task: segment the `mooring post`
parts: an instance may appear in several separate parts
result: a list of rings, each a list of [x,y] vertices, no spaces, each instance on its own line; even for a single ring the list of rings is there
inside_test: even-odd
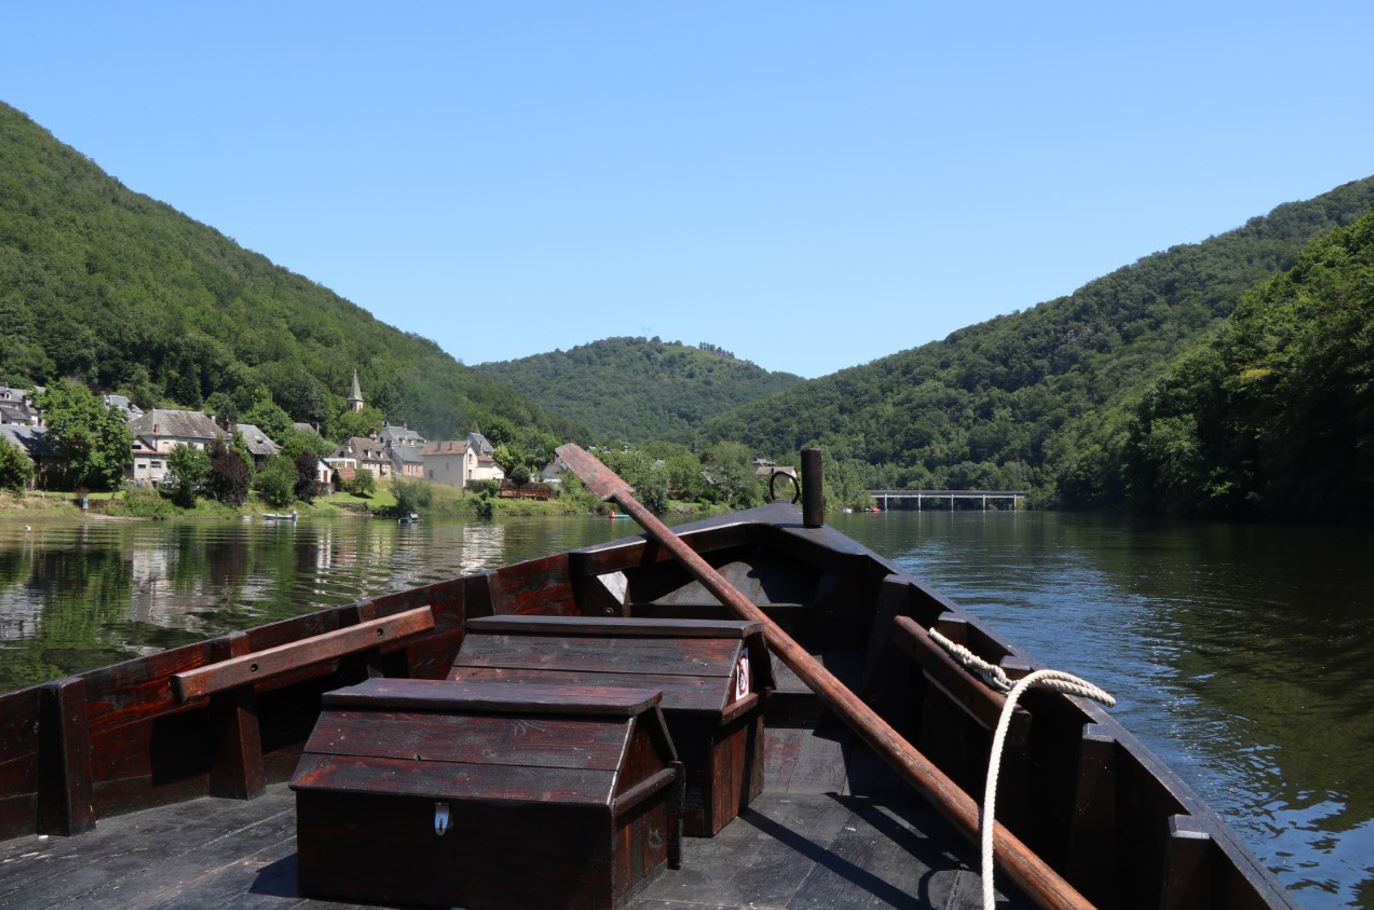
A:
[[[802,500],[803,526],[810,528],[822,527],[824,521],[823,477],[821,451],[816,448],[808,448],[801,451],[801,462],[803,479],[802,490]]]

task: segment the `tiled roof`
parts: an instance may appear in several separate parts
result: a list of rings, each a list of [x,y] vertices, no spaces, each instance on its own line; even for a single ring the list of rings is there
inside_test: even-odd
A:
[[[468,450],[468,442],[464,440],[445,440],[426,443],[420,450],[421,456],[452,455],[465,454]]]
[[[154,408],[131,421],[130,426],[135,435],[154,437],[177,437],[209,440],[228,434],[207,416],[199,412],[183,410]]]
[[[249,452],[254,455],[267,456],[278,454],[282,448],[255,425],[246,423],[239,423],[234,425],[236,431],[242,434],[246,446]]]
[[[32,459],[44,457],[54,457],[58,455],[54,442],[49,436],[46,427],[7,424],[0,426],[0,437],[26,454]]]

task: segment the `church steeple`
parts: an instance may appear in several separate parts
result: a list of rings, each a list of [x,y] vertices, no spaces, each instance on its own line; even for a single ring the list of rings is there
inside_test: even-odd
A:
[[[347,407],[350,412],[359,412],[363,410],[365,405],[361,390],[356,367],[353,372],[351,391],[349,398],[347,400]]]

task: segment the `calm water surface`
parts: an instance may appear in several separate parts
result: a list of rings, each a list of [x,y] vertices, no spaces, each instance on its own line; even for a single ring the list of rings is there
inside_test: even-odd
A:
[[[1122,722],[1196,786],[1308,907],[1374,906],[1374,530],[1135,522],[1113,517],[1027,513],[929,512],[836,516],[835,525],[981,615],[1044,662],[1087,676],[1115,693]],[[0,691],[293,614],[624,535],[627,524],[594,519],[539,519],[401,527],[385,522],[342,521],[281,527],[260,524],[40,523],[0,519]]]

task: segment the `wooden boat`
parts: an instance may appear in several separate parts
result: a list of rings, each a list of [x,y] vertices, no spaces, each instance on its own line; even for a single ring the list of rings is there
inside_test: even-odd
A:
[[[721,620],[726,610],[656,542],[635,536],[291,618],[0,696],[0,907],[326,906],[299,894],[295,795],[285,787],[321,714],[322,694],[372,678],[443,680],[478,617],[527,616]],[[977,907],[977,858],[972,846],[827,713],[819,699],[776,659],[772,689],[763,705],[763,791],[713,837],[684,840],[680,868],[652,876],[619,905],[654,910],[738,907]],[[1004,697],[950,658],[925,632],[934,628],[1015,676],[1035,666],[1033,659],[950,601],[834,529],[803,527],[796,506],[775,504],[677,528],[684,540],[969,793],[981,792],[990,736]],[[1033,689],[1014,718],[1001,773],[998,818],[1098,908],[1294,907],[1292,899],[1198,795],[1101,708],[1091,702]],[[1027,896],[999,877],[1010,906],[1030,906]],[[491,877],[516,874],[497,861]],[[493,833],[519,844],[520,831]]]

